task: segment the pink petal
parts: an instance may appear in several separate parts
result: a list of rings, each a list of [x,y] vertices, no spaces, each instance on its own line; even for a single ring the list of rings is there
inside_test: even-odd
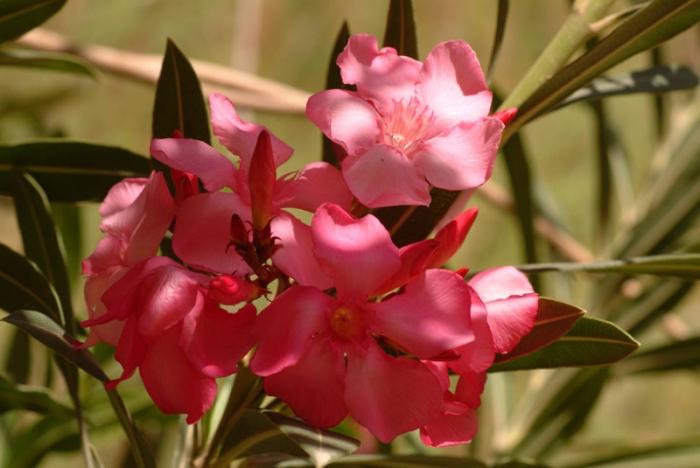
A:
[[[119,383],[131,377],[137,368],[144,360],[148,347],[147,342],[137,333],[138,317],[131,317],[123,323],[123,329],[118,342],[115,353],[115,358],[122,366],[122,374],[116,379],[109,383],[110,387],[114,388]]]
[[[418,79],[421,63],[409,57],[398,55],[394,48],[388,47],[378,50],[377,39],[373,36],[366,34],[358,34],[351,36],[345,49],[338,57],[337,63],[341,70],[341,75],[344,83],[357,85],[358,92],[364,97],[373,100],[380,109],[388,110],[392,108],[394,101],[400,101],[405,98],[410,98],[414,93],[415,86]]]
[[[123,266],[123,259],[126,242],[112,235],[108,234],[99,240],[93,253],[86,259],[82,263],[82,269],[84,275],[92,276],[100,274],[108,270]]]
[[[153,157],[168,166],[179,171],[191,173],[200,178],[207,191],[215,192],[225,187],[233,187],[235,179],[235,168],[229,160],[208,144],[196,139],[176,138],[152,139],[150,150]]]
[[[324,203],[328,202],[336,204],[349,211],[352,204],[353,196],[346,185],[341,173],[336,167],[324,162],[317,162],[308,164],[302,168],[293,180],[287,181],[283,194],[276,194],[276,198],[284,198],[283,207],[299,208],[306,211],[313,212]]]
[[[486,182],[491,175],[494,161],[498,150],[503,124],[496,119],[488,118],[477,122],[465,123],[453,127],[448,133],[440,135],[429,140],[414,154],[414,162],[424,172],[427,179],[433,186],[449,190],[465,190],[477,187]]]
[[[246,121],[239,117],[232,102],[223,95],[215,93],[209,96],[209,101],[211,113],[211,119],[213,131],[221,143],[234,154],[240,157],[242,171],[247,174],[255,147],[260,133],[266,127]],[[270,132],[272,150],[277,168],[288,160],[294,150]]]
[[[438,380],[427,367],[416,361],[404,358],[397,358],[386,355],[376,344],[371,343],[365,355],[352,353],[348,357],[348,365],[346,381],[346,402],[353,418],[368,429],[381,441],[387,443],[400,434],[413,430],[426,424],[437,416],[441,411],[443,390]]]
[[[185,262],[191,265],[205,270],[219,273],[243,275],[250,273],[250,268],[236,252],[233,248],[227,248],[231,239],[230,225],[231,215],[237,214],[245,219],[250,219],[249,209],[244,206],[235,194],[219,192],[217,193],[195,195],[184,200],[179,209],[173,237],[173,248],[177,256]]]
[[[437,268],[445,264],[455,253],[462,245],[478,213],[477,208],[471,208],[460,215],[449,223],[436,234],[434,239],[439,243],[439,247],[435,251],[430,259],[429,266]]]
[[[436,447],[445,447],[470,442],[476,434],[478,427],[478,418],[475,410],[466,408],[461,412],[446,412],[437,417],[432,421],[421,428],[420,436],[423,443],[429,446]]]
[[[235,313],[229,313],[209,301],[205,307],[186,316],[183,322],[182,333],[180,337],[180,346],[190,361],[203,375],[214,378],[230,375],[236,371],[238,362],[247,354],[254,344],[253,332],[256,319],[256,311],[254,305],[248,304]]]
[[[427,206],[430,202],[429,186],[425,179],[421,169],[415,166],[413,162],[396,149],[385,144],[376,144],[368,151],[361,155],[350,155],[342,161],[342,167],[343,175],[350,190],[363,205],[372,208],[401,205],[423,205]]]
[[[533,290],[526,276],[513,267],[502,267],[483,271],[475,276],[469,281],[469,285],[477,292],[486,305],[489,326],[492,332],[497,353],[507,353],[515,347],[522,337],[529,333],[534,325],[538,309],[538,296]]]
[[[126,178],[111,187],[104,200],[100,205],[99,209],[99,213],[103,220],[114,214],[118,213],[133,204],[150,180],[146,178]]]
[[[352,298],[364,302],[368,295],[384,283],[399,269],[401,264],[398,250],[392,241],[390,235],[378,219],[370,215],[357,220],[337,205],[324,204],[316,212],[312,220],[311,227],[315,255],[327,275],[332,278],[341,300]]]
[[[431,107],[441,126],[453,126],[465,121],[473,121],[484,117],[489,113],[492,97],[475,53],[467,43],[462,41],[449,41],[438,44],[427,56],[418,78],[417,90],[424,103]]]
[[[119,269],[114,271],[105,273],[87,278],[85,282],[84,293],[87,310],[89,318],[95,318],[105,314],[107,310],[101,299],[104,292],[112,286],[127,270],[125,269]],[[87,347],[100,342],[104,342],[116,347],[124,325],[123,321],[115,320],[114,321],[100,325],[93,326],[90,330],[90,335],[86,341]]]
[[[485,386],[487,374],[484,372],[477,373],[471,372],[467,373],[461,374],[455,393],[458,400],[464,403],[471,408],[475,409],[479,407],[481,402],[481,395],[483,392]]]
[[[488,321],[486,307],[474,290],[470,288],[471,305],[470,310],[471,324],[475,339],[471,342],[459,347],[455,350],[460,357],[457,360],[449,361],[448,365],[454,371],[460,374],[485,372],[493,363],[495,356],[495,352],[492,334]]]
[[[344,399],[345,386],[344,381],[345,368],[344,357],[326,340],[316,340],[310,346],[306,352],[296,364],[286,368],[278,373],[265,377],[264,386],[266,393],[280,398],[293,410],[295,414],[315,427],[332,427],[338,424],[344,419],[348,412]]]
[[[146,389],[154,402],[162,412],[167,414],[180,413],[187,414],[187,423],[191,424],[199,420],[212,404],[217,392],[215,380],[200,373],[190,362],[178,343],[180,328],[174,327],[149,346],[147,354],[140,366],[140,374]]]
[[[319,335],[327,330],[327,316],[336,303],[333,299],[314,288],[303,286],[292,286],[277,298],[266,308],[262,312],[258,318],[256,328],[257,350],[251,362],[250,368],[255,374],[265,377],[276,373],[288,367],[296,364],[316,339],[322,339]]]
[[[354,92],[337,89],[318,92],[309,98],[306,108],[306,115],[328,138],[341,145],[346,152],[352,155],[359,154],[369,149],[379,137],[380,132],[379,125],[379,116],[370,104],[357,96]]]
[[[388,292],[403,286],[415,277],[423,273],[428,265],[428,262],[432,257],[439,245],[438,241],[431,239],[427,239],[422,241],[410,244],[400,248],[399,251],[401,262],[401,267],[392,277],[372,294],[378,295]]]
[[[376,312],[375,332],[388,338],[418,357],[424,359],[432,358],[447,350],[466,344],[474,339],[469,314],[470,301],[469,288],[460,276],[447,270],[432,269],[417,277],[407,284],[404,292],[382,302],[371,304],[371,308]]]
[[[282,246],[272,255],[273,263],[284,273],[293,278],[300,284],[306,286],[313,286],[321,290],[333,287],[333,282],[322,270],[313,252],[314,247],[311,235],[311,228],[287,213],[282,213],[272,219],[271,228],[273,237],[279,238],[278,243]]]

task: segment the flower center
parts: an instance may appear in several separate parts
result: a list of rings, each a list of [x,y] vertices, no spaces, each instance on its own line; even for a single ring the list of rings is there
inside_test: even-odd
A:
[[[365,333],[366,327],[364,317],[361,311],[356,310],[343,305],[334,310],[331,314],[330,321],[330,326],[335,335],[345,340],[351,341],[355,341],[361,338]]]
[[[424,141],[431,138],[437,134],[435,127],[436,118],[431,110],[413,97],[408,100],[394,101],[394,108],[392,113],[384,117],[382,121],[382,142],[395,148],[407,154],[414,150]]]

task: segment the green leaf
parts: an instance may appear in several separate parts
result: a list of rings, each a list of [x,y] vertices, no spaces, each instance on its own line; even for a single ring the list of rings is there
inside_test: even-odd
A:
[[[689,28],[700,19],[700,0],[654,0],[647,6],[630,17],[589,51],[570,64],[557,72],[546,81],[520,106],[517,116],[505,129],[503,139],[506,140],[524,124],[551,108],[572,93],[615,65],[638,53],[655,46]]]
[[[571,330],[577,320],[585,314],[584,310],[574,306],[556,301],[545,297],[540,297],[538,311],[535,323],[530,333],[521,339],[517,346],[507,354],[497,355],[495,362],[499,363],[511,361],[521,356],[532,353],[554,342]]]
[[[143,435],[134,422],[117,389],[107,390],[107,394],[115,414],[128,438],[131,450],[131,454],[138,468],[156,468],[156,462],[152,451]]]
[[[624,95],[640,93],[663,93],[673,91],[692,89],[700,82],[698,76],[689,68],[685,66],[659,66],[614,76],[596,78],[587,85],[579,89],[551,109],[555,110],[576,102],[596,100],[611,96]]]
[[[65,262],[62,243],[55,228],[46,197],[42,189],[31,175],[14,172],[12,177],[15,209],[24,247],[24,251],[28,258],[37,264],[56,291],[58,295],[63,313],[63,324],[71,335],[75,336],[77,328],[75,323],[71,299],[71,292]]]
[[[497,60],[501,47],[505,33],[505,29],[510,2],[509,0],[498,0],[497,16],[493,42],[486,75],[489,80],[493,73],[493,70]]]
[[[43,313],[31,310],[18,310],[1,319],[23,330],[46,346],[100,381],[105,382],[108,378],[87,350],[76,348],[73,342],[59,325],[49,317]]]
[[[87,76],[94,79],[96,78],[95,72],[87,65],[68,56],[43,52],[24,50],[2,50],[0,53],[0,66],[9,66],[61,72]]]
[[[27,410],[42,414],[51,414],[68,419],[73,418],[73,409],[62,404],[56,401],[51,393],[46,389],[24,385],[18,385],[1,376],[0,377],[0,412],[4,412],[16,409],[20,409]]]
[[[0,3],[0,42],[6,41],[17,38],[26,32],[43,23],[61,9],[65,3],[65,0],[5,0]]]
[[[395,48],[399,54],[411,57],[415,59],[418,59],[416,29],[412,4],[412,0],[390,0],[389,10],[386,23],[384,40],[383,45]]]
[[[339,31],[334,44],[328,66],[325,89],[351,89],[355,87],[343,83],[341,78],[340,69],[336,63],[337,57],[342,51],[346,45],[350,37],[350,33],[347,21],[344,21]],[[343,147],[332,141],[322,134],[322,161],[329,163],[339,167],[339,159],[338,155],[344,152]]]
[[[535,352],[507,362],[494,364],[489,370],[491,372],[566,367],[601,365],[613,363],[623,359],[639,347],[639,343],[623,330],[612,323],[603,320],[591,318],[582,318],[577,321],[569,332],[558,340]]]
[[[700,440],[697,436],[657,443],[632,446],[617,447],[613,449],[607,449],[604,454],[587,455],[583,460],[578,459],[573,463],[567,463],[567,468],[577,468],[603,466],[613,468],[617,466],[626,467],[635,466],[639,467],[648,466],[665,466],[669,467],[684,466],[698,466],[700,462]]]
[[[9,449],[6,459],[6,465],[15,468],[33,468],[41,465],[41,461],[52,452],[72,452],[80,448],[80,435],[72,425],[66,424],[66,420],[62,417],[49,416],[36,422],[30,426],[18,436],[13,437],[8,445]]]
[[[124,178],[148,176],[149,166],[147,159],[122,148],[65,140],[45,140],[9,146],[0,146],[0,194],[8,195],[12,194],[10,171],[14,169],[31,174],[45,191],[48,198],[53,201],[101,201],[112,186]]]
[[[157,83],[152,122],[152,137],[157,138],[169,138],[173,136],[174,132],[179,131],[182,137],[196,139],[210,143],[209,120],[200,84],[194,69],[184,54],[180,51],[172,40],[168,39],[160,75]]]
[[[36,266],[25,257],[15,252],[4,245],[0,243],[0,307],[9,312],[19,309],[28,308],[40,310],[56,320],[60,320],[60,306],[56,295],[46,279]]]
[[[5,371],[12,379],[15,383],[27,383],[30,375],[31,365],[31,354],[29,336],[21,330],[17,329],[12,334],[12,338],[9,350],[7,353],[5,365]]]
[[[83,216],[81,207],[75,204],[69,203],[51,203],[51,214],[62,239],[65,250],[66,264],[69,281],[73,284],[79,276],[81,272],[81,263],[83,252],[82,248],[83,242],[83,232],[81,225]]]
[[[633,374],[651,372],[671,371],[681,369],[697,369],[700,365],[700,336],[696,336],[688,339],[659,346],[636,354],[616,368],[622,374]]]
[[[487,468],[487,465],[480,461],[474,459],[457,457],[443,456],[419,455],[352,455],[336,461],[326,466],[330,467],[341,467],[352,466],[356,467],[397,468],[417,468],[430,467],[453,468]]]
[[[312,427],[298,419],[285,416],[279,413],[269,412],[262,413],[267,417],[275,424],[291,439],[297,443],[305,452],[309,454],[314,466],[324,466],[331,461],[354,452],[360,445],[359,441],[347,436],[331,431]]]

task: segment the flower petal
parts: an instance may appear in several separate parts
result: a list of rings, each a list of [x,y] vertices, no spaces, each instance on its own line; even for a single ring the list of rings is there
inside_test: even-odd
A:
[[[324,162],[316,162],[305,165],[293,180],[285,181],[283,194],[275,194],[275,199],[284,199],[283,206],[302,209],[306,211],[313,212],[325,202],[337,204],[346,210],[351,210],[353,196],[346,185],[341,173],[336,167]]]
[[[469,313],[470,301],[469,288],[460,276],[447,270],[432,269],[417,277],[407,284],[404,292],[379,303],[371,304],[371,308],[376,312],[376,321],[374,331],[389,338],[400,346],[422,359],[429,359],[438,355],[442,352],[466,344],[474,339]]]
[[[480,186],[491,176],[494,161],[498,150],[503,124],[496,119],[488,118],[475,122],[465,123],[452,127],[448,133],[437,136],[425,142],[421,148],[414,154],[414,162],[424,173],[429,182],[434,186],[448,190],[466,190]]]
[[[249,267],[233,248],[228,248],[231,237],[230,226],[231,215],[237,214],[244,219],[250,219],[250,212],[233,193],[219,192],[215,193],[194,195],[184,200],[179,209],[173,237],[173,248],[177,256],[185,262],[191,265],[205,270],[219,273],[243,275],[247,274],[251,271]]]
[[[478,418],[475,410],[465,407],[464,412],[458,413],[444,413],[437,417],[432,421],[421,428],[420,434],[421,440],[424,444],[434,447],[445,447],[470,442],[476,434],[478,427]]]
[[[147,342],[137,333],[138,317],[130,317],[123,323],[123,327],[115,353],[115,360],[121,364],[122,368],[122,374],[117,378],[107,383],[112,389],[119,383],[131,377],[137,368],[142,362],[145,357],[147,350]]]
[[[428,54],[418,77],[417,90],[424,103],[431,107],[441,126],[453,126],[465,121],[472,121],[484,117],[489,113],[492,95],[489,90],[476,55],[469,45],[463,41],[447,41],[439,44]]]
[[[385,144],[376,144],[363,155],[350,155],[343,160],[342,167],[343,175],[350,190],[363,205],[372,208],[401,205],[423,205],[427,206],[430,202],[429,186],[425,179],[421,169],[415,166],[413,162],[396,149]]]
[[[472,278],[468,283],[483,300],[486,306],[489,327],[492,332],[497,353],[507,353],[515,347],[523,336],[529,333],[534,325],[538,309],[538,297],[524,274],[512,267],[502,267],[483,271]]]
[[[184,318],[182,332],[179,342],[180,346],[190,361],[203,375],[214,378],[230,375],[236,371],[238,362],[249,352],[254,343],[254,327],[256,319],[256,311],[254,305],[248,304],[235,313],[230,313],[222,309],[212,302],[207,302],[206,306],[189,314]]]
[[[180,413],[187,413],[187,423],[191,424],[199,420],[205,411],[209,409],[215,398],[217,389],[214,379],[201,374],[190,362],[178,343],[180,332],[180,327],[174,327],[151,344],[139,369],[145,387],[154,402],[162,412],[167,414]]]
[[[460,215],[437,232],[434,239],[439,243],[439,247],[435,250],[428,264],[431,267],[437,268],[443,266],[454,254],[459,249],[463,243],[476,218],[478,211],[476,208],[471,208]]]
[[[104,201],[100,204],[99,213],[104,220],[112,215],[120,212],[133,204],[150,180],[146,178],[127,178],[112,186],[105,197]]]
[[[438,241],[430,238],[425,240],[413,243],[400,248],[399,251],[401,262],[401,268],[387,281],[372,294],[379,295],[393,290],[403,286],[415,277],[423,273],[439,245]]]
[[[337,205],[324,203],[316,212],[312,220],[311,227],[315,255],[327,275],[332,278],[341,300],[352,298],[364,302],[368,295],[379,287],[399,269],[401,264],[398,250],[392,241],[388,232],[377,218],[371,215],[356,219]]]
[[[443,391],[439,381],[428,368],[419,362],[404,358],[398,358],[387,355],[375,343],[370,343],[365,355],[351,353],[348,357],[348,363],[345,392],[347,405],[353,418],[368,429],[381,441],[387,443],[398,435],[418,428],[433,420],[441,411]]]
[[[282,213],[272,219],[271,226],[272,236],[278,238],[281,246],[273,255],[273,263],[284,273],[293,278],[300,284],[306,286],[314,286],[321,290],[333,287],[333,281],[323,272],[319,263],[313,253],[313,244],[310,227],[304,224],[294,217],[286,213]]]
[[[485,372],[493,363],[495,356],[495,352],[492,334],[488,321],[486,307],[474,290],[470,287],[470,293],[471,305],[470,310],[471,324],[474,335],[473,341],[455,349],[460,358],[448,362],[448,366],[454,371],[460,374]]]
[[[221,143],[234,154],[240,157],[242,171],[247,174],[255,147],[260,133],[266,127],[240,119],[231,101],[221,94],[215,93],[209,96],[209,101],[211,113],[211,119],[213,131]],[[288,160],[294,150],[270,132],[271,144],[276,167],[278,167]]]
[[[481,402],[481,395],[485,386],[487,376],[485,372],[480,372],[478,373],[472,372],[460,374],[460,378],[455,393],[456,398],[471,408],[475,409],[479,407]]]
[[[344,392],[345,388],[344,379],[345,370],[344,357],[326,340],[317,340],[312,343],[307,351],[295,365],[285,368],[281,372],[265,377],[264,386],[266,393],[279,397],[293,410],[295,414],[315,427],[332,427],[338,424],[344,419],[348,412],[344,399]]]
[[[319,335],[326,331],[328,326],[328,316],[335,303],[333,299],[315,288],[303,286],[292,286],[265,308],[257,319],[256,332],[257,350],[251,362],[250,368],[255,374],[265,377],[276,373],[297,363],[311,345],[315,339],[322,339]]]
[[[236,169],[232,162],[208,144],[199,140],[182,138],[166,138],[164,139],[153,139],[150,148],[150,152],[157,160],[170,167],[179,171],[191,173],[200,178],[207,191],[215,192],[225,187],[234,187]]]

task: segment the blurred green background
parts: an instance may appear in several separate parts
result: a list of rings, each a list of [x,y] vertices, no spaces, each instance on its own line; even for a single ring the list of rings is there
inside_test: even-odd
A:
[[[388,0],[209,0],[205,2],[176,2],[164,0],[131,0],[109,1],[70,0],[64,9],[44,26],[79,43],[94,43],[137,52],[162,54],[166,38],[171,37],[188,57],[228,65],[311,92],[323,89],[331,47],[343,19],[349,21],[350,31],[383,35]],[[122,146],[145,155],[148,150],[154,87],[100,72],[98,80],[5,67],[0,74],[0,143],[17,143],[41,135],[63,135],[77,139]],[[538,193],[556,211],[573,236],[596,253],[594,234],[596,207],[596,162],[593,118],[589,106],[577,104],[534,121],[521,132],[531,160]],[[621,380],[608,386],[586,429],[574,441],[573,450],[583,451],[612,439],[653,440],[661,436],[700,434],[700,373],[690,371]],[[493,85],[507,93],[517,83],[563,22],[571,3],[564,0],[513,0],[502,50],[493,75]],[[469,42],[485,65],[493,38],[497,1],[480,0],[414,0],[420,57],[424,56],[437,42],[458,38]],[[512,215],[490,205],[477,195],[470,203],[480,206],[479,219],[454,264],[477,270],[491,266],[523,263],[518,228]],[[631,190],[642,194],[648,166],[657,145],[652,97],[639,95],[611,98],[604,102],[613,126],[619,132],[631,170]],[[295,155],[284,169],[293,170],[320,157],[321,140],[318,130],[301,115],[286,115],[247,110],[244,117],[264,124],[295,149]],[[683,63],[700,73],[700,28],[695,27],[662,46],[666,63]],[[586,278],[546,276],[543,294],[586,307],[583,294],[592,286]],[[0,240],[16,250],[22,249],[10,199],[0,197]],[[83,257],[89,253],[98,239],[96,205],[85,204],[82,210]],[[696,331],[700,325],[697,311],[700,298],[697,293],[689,295],[677,310],[677,317]],[[674,113],[691,102],[700,105],[692,93],[683,92],[665,96],[672,112],[670,126],[674,126]],[[78,456],[52,455],[42,466],[78,466],[81,462]],[[609,72],[649,67],[650,54],[641,54]],[[108,467],[111,439],[97,435],[94,439]],[[498,161],[493,180],[506,188],[509,184],[503,163]],[[486,402],[493,388],[504,375],[492,376],[485,398]],[[78,311],[85,311],[80,296],[80,281],[75,284]],[[618,210],[612,217],[618,220],[626,215]],[[496,427],[495,431],[507,432],[508,427]],[[628,5],[622,0],[615,8]]]

